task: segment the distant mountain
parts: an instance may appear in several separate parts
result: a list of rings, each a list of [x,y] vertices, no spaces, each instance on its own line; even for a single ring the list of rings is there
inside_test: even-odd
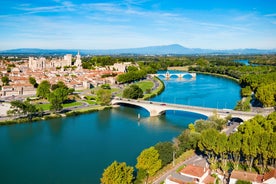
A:
[[[204,55],[227,54],[276,54],[276,49],[267,50],[255,49],[244,49],[222,50],[203,49],[197,48],[187,48],[182,46],[178,44],[171,44],[173,45],[155,46],[146,47],[138,48],[118,49],[96,50],[79,50],[82,55],[122,55],[120,54],[129,55],[135,54],[138,55],[197,55],[195,54]],[[76,49],[48,49],[26,48],[22,48],[20,49],[14,49],[10,50],[0,51],[0,54],[9,55],[58,55],[71,54],[75,54],[79,51]]]

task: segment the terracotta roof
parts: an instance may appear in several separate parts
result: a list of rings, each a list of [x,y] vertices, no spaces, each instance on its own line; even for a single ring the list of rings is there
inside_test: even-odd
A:
[[[205,174],[203,173],[206,173],[208,169],[207,168],[191,165],[186,166],[184,169],[183,168],[180,172],[180,173],[189,175],[197,177],[201,177]]]
[[[209,175],[203,180],[203,183],[207,184],[211,184],[215,183],[215,178]]]
[[[263,176],[261,175],[255,174],[257,173],[253,173],[242,171],[236,171],[234,170],[231,174],[230,178],[232,178],[242,180],[248,181],[261,183],[263,178]]]
[[[264,179],[265,181],[269,179],[274,177],[275,179],[276,177],[276,169],[275,168],[273,169],[268,172],[264,174]]]

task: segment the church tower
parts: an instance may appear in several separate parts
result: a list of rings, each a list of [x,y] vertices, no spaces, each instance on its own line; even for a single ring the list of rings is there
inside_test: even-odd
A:
[[[82,68],[82,64],[81,57],[79,52],[78,50],[78,54],[76,56],[76,60],[74,64],[77,68],[77,69],[81,69]]]

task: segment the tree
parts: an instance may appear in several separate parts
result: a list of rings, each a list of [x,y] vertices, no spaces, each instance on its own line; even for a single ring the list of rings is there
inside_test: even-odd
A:
[[[266,85],[263,85],[257,88],[256,94],[256,98],[263,104],[263,106],[267,107],[274,106],[276,105],[276,82]]]
[[[230,154],[232,161],[233,161],[234,169],[237,169],[238,167],[239,162],[240,160],[241,144],[242,138],[242,134],[239,132],[235,132],[237,133],[230,134],[228,138],[227,145],[227,149]]]
[[[67,91],[65,89],[61,88],[57,88],[55,91],[51,92],[48,96],[48,101],[49,101],[51,105],[50,106],[50,110],[53,110],[55,112],[62,110],[63,106],[62,108],[62,104],[63,102],[65,97],[65,93],[67,93]]]
[[[205,152],[207,154],[208,158],[216,161],[217,151],[216,152],[217,146],[217,144],[219,133],[218,131],[212,128],[210,129],[209,129],[202,131],[200,139],[198,143],[198,146],[200,150]]]
[[[149,176],[153,176],[161,167],[162,163],[160,162],[162,162],[159,158],[159,154],[157,150],[153,147],[150,147],[150,148],[143,150],[139,156],[137,158],[137,162],[136,167],[137,169],[146,171],[147,175],[147,177]]]
[[[31,85],[32,84],[34,87],[35,88],[39,87],[38,86],[38,85],[35,78],[33,77],[29,77],[29,81]]]
[[[8,76],[3,76],[1,79],[1,80],[4,86],[5,85],[9,85],[9,80]]]
[[[247,87],[241,88],[241,96],[246,97],[251,96],[252,92],[250,86],[245,86]]]
[[[130,166],[127,166],[125,162],[121,163],[119,163],[116,161],[115,160],[112,164],[105,169],[102,175],[102,178],[100,179],[102,184],[129,184],[132,182],[133,178],[133,174],[134,168]]]
[[[111,90],[107,89],[102,89],[102,88],[97,91],[97,96],[98,100],[101,105],[109,105],[109,102],[110,104],[112,93],[111,95]]]
[[[104,89],[111,89],[110,84],[105,84],[101,85],[101,88]]]
[[[28,120],[32,120],[33,116],[38,112],[38,110],[35,105],[31,104],[27,101],[24,102],[17,100],[11,102],[11,110],[8,111],[8,114],[19,115],[28,115],[26,116],[30,119]]]
[[[47,99],[48,95],[50,94],[50,90],[51,84],[46,80],[43,81],[39,84],[36,92],[38,97],[41,97]]]
[[[123,97],[125,98],[129,98],[133,99],[142,98],[143,96],[143,92],[141,88],[137,85],[136,84],[132,84],[130,87],[126,88],[123,92]]]
[[[63,83],[65,82],[60,81],[59,80],[57,84],[53,84],[51,88],[52,92],[53,91],[58,88],[62,88],[68,90],[68,87]]]
[[[169,163],[173,160],[173,144],[170,142],[160,142],[158,143],[153,147],[158,151],[159,155],[160,160],[161,158],[162,163],[162,167],[163,167]]]

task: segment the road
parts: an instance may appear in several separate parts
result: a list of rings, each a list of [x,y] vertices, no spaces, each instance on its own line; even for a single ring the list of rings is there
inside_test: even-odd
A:
[[[198,165],[203,167],[206,166],[206,159],[201,157],[202,156],[195,155],[190,158],[176,165],[171,169],[169,170],[164,174],[153,182],[153,184],[159,184],[163,182],[168,176],[175,172],[176,172],[177,169],[181,166],[185,164],[185,165],[194,164]]]

